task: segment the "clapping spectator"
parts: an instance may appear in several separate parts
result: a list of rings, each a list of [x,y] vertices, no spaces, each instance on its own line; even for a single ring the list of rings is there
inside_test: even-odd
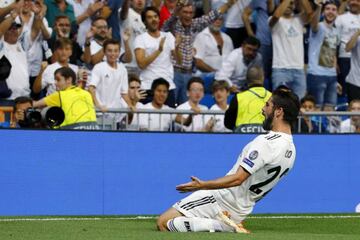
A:
[[[140,78],[142,82],[142,88],[148,91],[148,96],[143,102],[144,104],[152,101],[152,97],[150,89],[154,79],[161,78],[165,79],[170,85],[170,89],[166,104],[171,107],[175,107],[175,84],[173,80],[174,74],[173,65],[170,58],[173,57],[179,61],[181,61],[181,54],[179,50],[179,41],[176,41],[175,37],[169,32],[163,32],[159,30],[159,12],[157,8],[153,7],[147,7],[142,13],[142,18],[147,28],[147,32],[140,35],[135,39],[134,47],[136,60],[138,65],[141,70],[140,74]]]

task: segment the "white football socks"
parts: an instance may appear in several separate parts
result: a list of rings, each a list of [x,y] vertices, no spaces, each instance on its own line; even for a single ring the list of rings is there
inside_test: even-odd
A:
[[[190,218],[186,217],[177,217],[173,219],[172,219],[167,222],[167,226],[169,230],[169,231],[176,232],[234,232],[233,228],[225,224],[221,221],[213,219],[194,217]]]

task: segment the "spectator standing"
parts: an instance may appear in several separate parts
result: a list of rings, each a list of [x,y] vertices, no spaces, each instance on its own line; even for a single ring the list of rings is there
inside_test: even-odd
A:
[[[323,5],[320,1],[316,1],[317,4],[315,14],[311,22],[311,28],[309,40],[309,47],[308,51],[309,61],[307,72],[307,85],[309,94],[315,97],[316,102],[316,106],[319,110],[332,111],[337,103],[337,79],[336,64],[337,48],[340,42],[340,37],[337,28],[334,23],[337,16],[337,5],[333,2],[328,2]],[[324,20],[320,22],[320,15],[323,8],[323,12]]]
[[[61,38],[65,38],[69,39],[72,43],[72,54],[70,57],[70,63],[77,65],[82,63],[83,62],[89,63],[91,59],[89,46],[85,45],[85,51],[83,51],[79,44],[78,44],[76,40],[73,39],[73,36],[71,32],[71,24],[70,20],[67,16],[61,15],[55,18],[55,20],[54,31],[51,37],[48,41],[48,45],[53,52],[54,50],[54,46],[57,39]],[[57,61],[55,53],[47,60],[51,63],[53,63]]]
[[[47,8],[45,4],[44,6],[43,0],[29,1],[31,0],[25,0],[23,7],[20,8],[20,14],[15,21],[19,21],[23,24],[22,30],[22,34],[26,34],[27,32],[31,32],[34,23],[39,31],[33,32],[31,35],[32,42],[27,47],[28,49],[27,54],[29,77],[30,87],[31,91],[36,78],[39,74],[41,69],[41,64],[43,59],[44,49],[43,45],[46,44],[45,40],[49,39],[52,33],[52,29],[48,25],[46,18],[44,18]],[[32,91],[30,96],[37,100],[40,97]]]
[[[187,100],[187,83],[192,76],[193,59],[194,53],[193,44],[196,34],[200,32],[210,24],[216,20],[220,15],[225,13],[234,3],[234,0],[229,0],[218,9],[210,11],[209,13],[199,18],[192,19],[195,9],[191,0],[187,1],[179,0],[174,13],[165,23],[163,27],[163,31],[171,31],[174,36],[178,36],[181,40],[179,47],[182,55],[181,61],[177,63],[173,60],[174,66],[174,80],[176,87],[176,91],[175,95],[177,104],[181,104]]]
[[[215,75],[215,80],[226,80],[230,87],[230,91],[233,93],[239,92],[240,89],[246,87],[247,83],[246,78],[247,70],[253,66],[257,66],[262,67],[262,60],[261,55],[257,52],[260,47],[260,41],[254,37],[248,37],[243,43],[241,48],[234,49],[223,62],[221,68]]]
[[[356,99],[360,99],[360,29],[356,32],[355,32],[349,41],[346,45],[346,49],[345,50],[349,52],[351,51],[351,66],[350,71],[346,79],[346,89],[348,97],[348,101],[352,102],[351,101]]]
[[[346,50],[346,45],[349,41],[352,36],[360,29],[360,0],[349,0],[346,1],[349,8],[349,11],[337,17],[335,24],[340,34],[340,46],[338,58],[338,64],[340,72],[338,78],[339,83],[342,85],[343,89],[346,89],[345,83],[346,78],[349,74],[351,63],[351,52]]]
[[[306,81],[304,69],[304,57],[303,34],[303,30],[304,24],[309,22],[312,13],[304,4],[308,4],[308,0],[299,0],[302,6],[306,11],[302,14],[295,14],[295,0],[282,0],[280,4],[276,9],[273,15],[269,20],[272,36],[273,49],[272,80],[273,88],[276,88],[281,85],[286,85],[291,88],[294,92],[300,98],[304,97],[306,90]]]
[[[129,49],[131,54],[132,54],[131,58],[131,62],[125,64],[126,67],[129,73],[132,73],[138,75],[140,74],[140,70],[137,64],[135,55],[134,54],[134,49],[135,51],[134,45],[136,37],[146,32],[146,27],[141,17],[141,14],[145,7],[145,0],[124,0],[122,7],[119,10],[119,17],[122,35],[129,31],[130,39],[128,40],[129,44]],[[121,52],[125,52],[125,46],[123,42]],[[124,42],[124,39],[121,40]],[[150,88],[151,84],[149,87]]]
[[[17,11],[12,11],[9,16],[0,23],[0,57],[5,56],[8,60],[12,67],[11,68],[10,73],[6,81],[7,86],[10,91],[6,91],[0,100],[0,105],[5,106],[12,106],[14,99],[20,96],[29,96],[30,94],[28,63],[26,52],[28,50],[27,46],[30,46],[29,42],[31,41],[31,33],[36,32],[36,25],[32,28],[31,32],[28,32],[20,36],[22,26],[21,23],[14,21],[18,15]]]
[[[275,4],[279,0],[254,0],[245,8],[243,14],[242,18],[248,35],[255,37],[260,41],[261,45],[259,51],[262,57],[263,63],[263,67],[266,80],[271,81],[271,77],[272,53],[272,47],[271,32],[268,23],[269,15],[270,17],[275,9]],[[256,33],[252,26],[251,21],[251,16],[255,13],[256,15],[256,19],[255,23],[256,29]]]
[[[89,90],[93,98],[95,106],[100,109],[103,113],[107,112],[109,108],[120,108],[124,107],[121,98],[125,101],[130,108],[134,108],[134,107],[128,97],[128,77],[126,69],[122,63],[118,61],[120,54],[120,42],[113,39],[109,39],[104,42],[103,49],[106,57],[106,61],[97,64],[93,67],[91,79],[89,82]],[[118,123],[122,120],[123,116],[120,114],[105,114],[106,121],[114,121]]]
[[[242,44],[243,42],[248,36],[244,23],[242,16],[243,13],[245,9],[251,2],[251,0],[237,0],[230,8],[228,11],[225,22],[226,32],[231,38],[233,42],[235,48],[239,48]]]
[[[194,56],[196,68],[202,72],[202,73],[207,75],[211,74],[213,80],[215,72],[219,70],[224,60],[233,50],[233,44],[231,38],[225,33],[221,32],[221,28],[223,24],[223,17],[219,17],[218,19],[213,22],[210,26],[206,28],[195,37],[194,46],[196,54]]]
[[[45,16],[50,26],[54,26],[57,17],[60,16],[67,16],[69,19],[71,23],[74,27],[76,24],[76,19],[74,11],[73,6],[70,4],[65,0],[44,0],[45,3],[47,7],[47,11]]]
[[[103,1],[87,0],[68,0],[68,3],[72,5],[74,10],[74,12],[78,26],[77,34],[76,35],[77,39],[76,40],[78,44],[82,47],[84,46],[86,38],[86,35],[91,26],[91,17],[96,16],[97,13],[102,9],[104,5]]]
[[[172,56],[180,62],[181,56],[179,49],[179,40],[176,41],[173,35],[169,32],[161,32],[158,27],[159,25],[159,12],[157,8],[153,7],[147,7],[142,13],[142,19],[147,28],[147,32],[140,35],[135,39],[134,47],[136,60],[139,67],[141,69],[140,78],[142,82],[142,88],[147,90],[148,97],[142,102],[145,104],[152,101],[151,91],[150,91],[153,80],[158,78],[162,78],[169,82],[170,86],[170,91],[166,104],[171,107],[175,107],[175,84],[173,80],[174,74],[173,65],[171,61]]]
[[[56,62],[47,66],[43,65],[41,70],[34,83],[33,88],[33,92],[38,95],[44,88],[46,91],[46,95],[49,95],[56,91],[55,78],[55,74],[54,74],[56,70],[62,67],[70,67],[76,74],[78,71],[78,66],[73,64],[69,63],[70,56],[72,55],[72,49],[73,43],[70,39],[64,38],[56,40],[54,48],[55,48],[54,54],[57,60]]]

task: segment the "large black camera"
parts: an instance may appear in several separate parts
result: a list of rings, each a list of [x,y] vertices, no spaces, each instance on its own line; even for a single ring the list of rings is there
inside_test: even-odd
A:
[[[63,111],[60,107],[47,107],[41,110],[30,108],[26,109],[24,115],[24,119],[23,121],[19,121],[19,125],[24,128],[28,127],[29,128],[52,128],[57,127],[61,125],[65,118],[65,115]]]

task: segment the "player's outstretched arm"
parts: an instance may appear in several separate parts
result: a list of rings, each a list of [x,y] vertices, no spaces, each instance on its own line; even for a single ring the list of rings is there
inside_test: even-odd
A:
[[[199,190],[220,189],[224,188],[228,188],[240,185],[243,182],[251,175],[241,167],[239,167],[239,168],[235,174],[227,175],[223,177],[214,180],[204,181],[203,181],[196,177],[192,176],[191,179],[192,181],[187,183],[181,184],[175,187],[180,192],[184,193],[185,192],[190,192]]]

